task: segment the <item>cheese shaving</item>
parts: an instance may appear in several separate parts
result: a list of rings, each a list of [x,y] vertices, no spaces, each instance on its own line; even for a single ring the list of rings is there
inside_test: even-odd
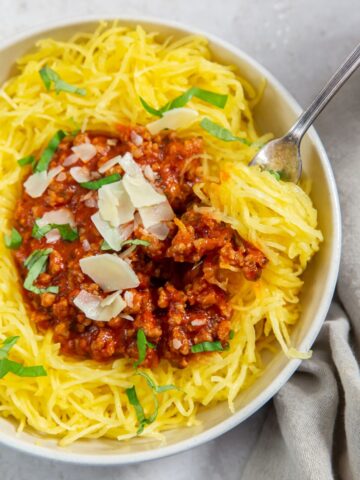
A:
[[[103,289],[103,291],[108,292],[116,290],[120,290],[137,287],[139,283],[137,276],[129,264],[122,259],[115,255],[107,254],[103,254],[82,258],[79,263],[82,270],[88,276]]]

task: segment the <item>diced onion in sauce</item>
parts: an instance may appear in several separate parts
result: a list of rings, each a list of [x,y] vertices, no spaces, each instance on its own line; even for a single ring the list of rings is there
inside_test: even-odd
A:
[[[74,164],[79,160],[79,156],[77,154],[73,153],[70,155],[64,160],[63,165],[66,166],[70,166]]]
[[[98,170],[100,173],[104,173],[110,169],[117,164],[119,164],[119,162],[122,157],[118,155],[109,160],[99,167]]]
[[[90,178],[90,174],[89,170],[85,167],[72,167],[70,170],[70,174],[75,181],[79,183],[89,182]]]
[[[97,151],[96,147],[93,144],[89,143],[85,143],[72,147],[72,151],[85,163],[89,161],[96,155]]]

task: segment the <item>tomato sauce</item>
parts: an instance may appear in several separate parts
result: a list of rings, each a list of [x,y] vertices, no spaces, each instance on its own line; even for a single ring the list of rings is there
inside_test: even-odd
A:
[[[92,358],[100,362],[120,357],[138,358],[136,339],[137,331],[142,328],[148,340],[154,344],[156,348],[148,348],[143,366],[154,367],[163,357],[176,366],[184,368],[192,357],[191,346],[198,343],[220,341],[225,348],[229,340],[232,310],[228,294],[224,285],[221,265],[225,264],[239,270],[250,282],[258,279],[267,259],[258,249],[242,240],[230,226],[193,209],[200,203],[193,191],[193,185],[202,179],[200,156],[203,151],[202,138],[179,139],[174,133],[165,133],[152,137],[145,128],[119,126],[116,135],[100,132],[88,132],[65,138],[60,144],[51,161],[49,169],[61,165],[65,168],[51,183],[41,198],[31,198],[25,191],[16,208],[14,226],[23,236],[23,243],[15,254],[21,277],[26,278],[25,259],[36,249],[52,248],[46,271],[40,274],[35,283],[39,287],[58,286],[60,292],[36,294],[24,289],[24,295],[30,309],[32,318],[40,332],[53,329],[55,342],[59,342],[63,354],[85,358]],[[129,290],[131,301],[119,315],[108,322],[92,321],[74,305],[74,298],[83,290],[104,297],[100,287],[81,271],[78,260],[86,256],[104,253],[101,249],[103,240],[90,218],[97,210],[97,192],[83,188],[69,173],[70,167],[85,165],[81,160],[69,166],[63,165],[71,154],[71,146],[91,142],[98,152],[85,166],[90,170],[92,179],[100,178],[99,167],[115,156],[130,152],[137,163],[143,167],[149,165],[154,174],[153,185],[164,192],[176,215],[176,220],[168,222],[169,233],[166,239],[161,241],[149,233],[138,223],[131,237],[149,241],[149,246],[137,246],[127,257],[141,282],[138,288]],[[70,209],[74,217],[79,234],[77,241],[69,242],[61,239],[49,244],[45,237],[39,240],[32,237],[32,229],[36,220],[48,212],[60,208]],[[104,174],[124,173],[117,164]]]

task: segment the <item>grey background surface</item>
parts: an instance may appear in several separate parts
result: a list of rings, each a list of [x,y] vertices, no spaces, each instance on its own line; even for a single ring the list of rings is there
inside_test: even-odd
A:
[[[56,19],[91,14],[102,16],[118,14],[151,15],[187,23],[215,34],[231,42],[251,55],[269,69],[289,90],[301,105],[305,106],[359,39],[360,23],[360,0],[138,0],[0,0],[0,40],[37,24]],[[119,468],[109,468],[79,467],[36,459],[0,446],[0,476],[2,480],[92,480],[139,479],[178,480],[186,478],[220,480],[231,480],[240,479],[247,457],[259,434],[266,411],[266,407],[232,431],[218,439],[191,451],[169,458],[139,465]],[[360,88],[359,75],[355,75],[344,87],[315,124],[325,145],[335,170],[336,177],[353,174],[349,169],[351,159],[358,158],[360,167]],[[341,203],[351,201],[351,191],[340,191]],[[343,218],[345,228],[351,226],[351,218]]]

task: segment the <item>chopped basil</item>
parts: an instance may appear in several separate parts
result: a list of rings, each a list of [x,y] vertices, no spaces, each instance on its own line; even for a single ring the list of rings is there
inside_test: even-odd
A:
[[[159,109],[156,109],[150,106],[144,99],[140,97],[140,100],[145,110],[151,114],[157,116],[162,117],[164,113],[170,110],[183,107],[194,97],[202,100],[205,102],[220,108],[224,108],[228,98],[228,96],[226,95],[213,92],[197,87],[191,87],[185,92],[181,95],[172,100]]]
[[[33,366],[27,367],[17,362],[5,358],[5,359],[0,360],[0,379],[4,377],[8,373],[10,372],[20,377],[32,377],[47,376],[46,371],[43,366]]]
[[[156,346],[147,340],[144,332],[142,328],[137,331],[137,346],[139,358],[138,359],[134,364],[135,369],[136,368],[145,360],[146,356],[147,347],[152,348],[156,348]]]
[[[145,240],[139,239],[132,239],[128,240],[122,242],[121,247],[128,245],[141,246],[149,246],[150,244],[150,242]]]
[[[229,339],[232,340],[234,338],[235,334],[234,330],[230,330],[229,335]]]
[[[77,230],[72,228],[69,224],[48,224],[41,227],[38,224],[36,220],[32,230],[32,236],[37,239],[41,239],[43,237],[53,229],[57,229],[62,239],[68,241],[76,241],[79,237]]]
[[[18,336],[10,336],[12,337],[8,337],[3,341],[2,346],[1,348],[0,346],[0,360],[7,357],[9,352],[11,349],[16,343],[20,337]]]
[[[191,346],[191,352],[194,353],[208,352],[219,351],[223,351],[224,349],[220,341],[215,341],[213,342],[204,342],[197,344]]]
[[[52,158],[60,143],[66,135],[65,131],[59,130],[52,138],[46,148],[43,152],[38,163],[35,168],[35,171],[38,172],[46,171]]]
[[[45,272],[49,255],[52,251],[52,249],[45,249],[43,250],[36,250],[28,257],[24,263],[25,267],[28,269],[28,273],[25,279],[24,284],[24,288],[27,290],[37,294],[41,294],[46,292],[53,293],[58,293],[60,287],[56,286],[51,286],[44,288],[35,287],[34,282],[38,277],[41,273]]]
[[[15,361],[10,360],[7,358],[9,353],[11,349],[15,344],[19,338],[18,336],[13,336],[5,339],[2,344],[2,347],[0,347],[0,380],[8,373],[12,373],[18,376],[23,377],[31,377],[46,376],[47,373],[43,366],[33,366],[27,367]]]
[[[35,157],[32,155],[28,155],[18,160],[17,163],[21,166],[25,166],[31,164],[33,164],[35,161]]]
[[[104,251],[108,250],[112,250],[112,247],[105,241],[107,240],[104,240],[101,245],[100,248],[100,249]]]
[[[147,374],[144,372],[139,370],[136,375],[142,376],[146,381],[149,387],[153,389],[156,393],[162,393],[171,390],[179,390],[175,385],[171,384],[159,386],[155,384],[154,380]]]
[[[269,170],[268,171],[269,173],[275,177],[275,179],[279,181],[280,179],[281,181],[281,173],[279,171]]]
[[[141,97],[140,96],[140,101],[145,110],[152,115],[162,117],[163,113],[162,114],[161,109],[158,110],[152,107]]]
[[[130,403],[134,408],[136,413],[139,424],[139,427],[137,431],[137,435],[141,434],[145,426],[154,422],[157,417],[158,413],[159,404],[157,398],[155,394],[162,393],[173,389],[178,390],[178,388],[174,385],[169,385],[157,386],[154,381],[149,375],[142,371],[138,371],[136,375],[142,376],[146,381],[148,385],[152,390],[154,403],[155,407],[153,412],[150,417],[147,418],[137,396],[136,390],[135,386],[132,387],[126,390],[126,393]]]
[[[56,93],[58,94],[62,91],[70,93],[74,93],[82,96],[86,95],[86,90],[82,88],[77,87],[68,83],[61,79],[61,77],[52,69],[46,65],[40,69],[39,74],[47,90],[49,91],[53,82]]]
[[[14,228],[12,228],[10,235],[5,235],[4,238],[4,242],[6,247],[10,249],[17,249],[21,246],[22,242],[22,237],[20,233]]]
[[[158,412],[158,402],[154,393],[153,395],[155,407],[153,414],[148,418],[145,417],[144,410],[138,399],[135,386],[131,386],[133,387],[126,389],[126,394],[131,405],[134,407],[139,424],[139,427],[137,431],[138,435],[142,433],[144,429],[145,425],[153,423],[157,416]]]
[[[105,185],[113,183],[118,181],[121,179],[121,175],[117,173],[110,175],[97,180],[80,183],[80,185],[84,188],[92,190],[96,190],[100,188]]]
[[[211,135],[221,140],[228,142],[233,141],[237,141],[249,146],[252,144],[248,140],[241,137],[234,136],[229,130],[217,124],[206,117],[201,120],[200,125],[206,131]]]
[[[131,245],[134,246],[134,250],[136,246],[148,246],[151,244],[148,241],[140,239],[129,239],[131,240],[127,240],[121,243],[120,249],[127,245]],[[104,240],[101,245],[100,248],[100,249],[105,251],[108,250],[112,250],[112,247]]]

